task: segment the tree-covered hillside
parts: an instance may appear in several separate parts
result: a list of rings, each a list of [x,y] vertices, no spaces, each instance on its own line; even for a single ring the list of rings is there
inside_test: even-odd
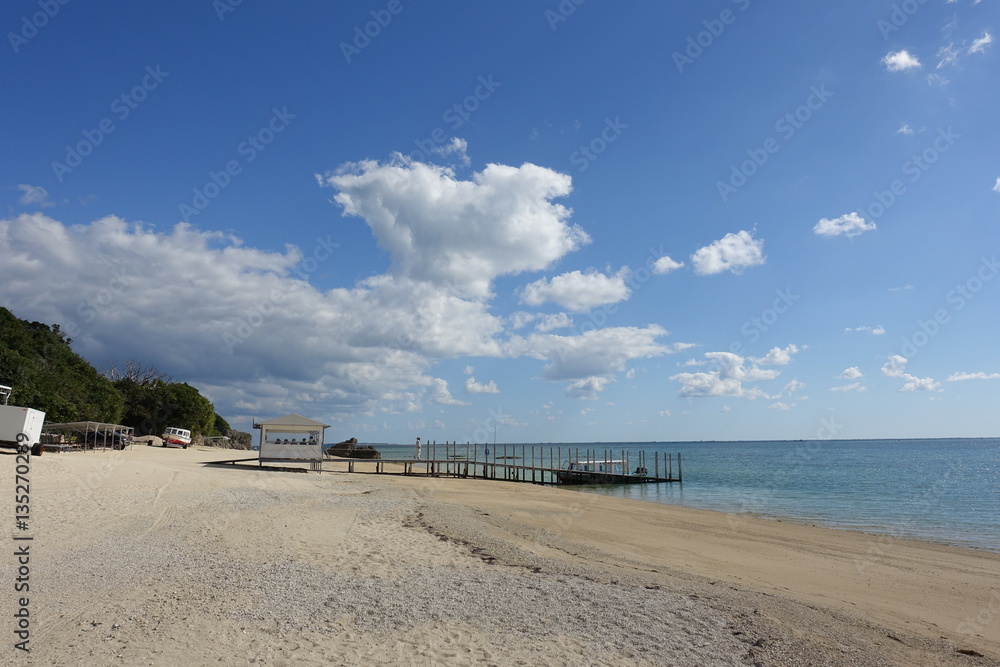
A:
[[[87,420],[120,424],[125,400],[112,383],[70,348],[70,341],[57,325],[50,327],[44,323],[19,320],[8,309],[0,307],[0,384],[14,387],[10,403],[45,411],[49,422],[65,422]]]
[[[237,441],[249,440],[249,434],[232,431],[226,421],[215,413],[213,404],[188,383],[174,382],[152,367],[145,367],[131,360],[123,368],[113,365],[107,372],[109,379],[71,349],[71,341],[57,324],[50,327],[43,323],[20,320],[5,308],[0,307],[0,384],[14,387],[10,403],[45,411],[47,422],[93,421],[121,424],[135,428],[135,435],[159,435],[168,426],[190,429],[193,435],[227,435]]]

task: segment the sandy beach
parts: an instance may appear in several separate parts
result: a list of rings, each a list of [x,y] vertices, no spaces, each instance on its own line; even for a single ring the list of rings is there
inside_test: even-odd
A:
[[[1000,665],[1000,554],[770,520],[761,520],[508,482],[337,473],[286,473],[204,466],[240,454],[206,448],[166,449],[136,445],[131,451],[47,454],[31,459],[30,592],[14,592],[19,563],[11,536],[3,563],[4,665],[763,665]],[[15,649],[19,597],[28,596],[30,653]],[[9,522],[13,531],[15,456],[5,452],[0,484],[11,501]]]

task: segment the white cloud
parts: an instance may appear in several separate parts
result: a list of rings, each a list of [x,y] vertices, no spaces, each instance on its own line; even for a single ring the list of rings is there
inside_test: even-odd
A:
[[[788,411],[793,409],[796,405],[795,403],[787,404],[779,401],[772,404],[768,406],[770,409],[774,409],[784,411]]]
[[[936,54],[939,59],[936,69],[956,65],[963,50],[966,55],[971,55],[984,52],[986,48],[992,41],[992,36],[985,30],[982,36],[974,40],[966,47],[965,43],[958,46],[954,43],[949,43],[941,47]]]
[[[700,275],[708,275],[720,273],[727,270],[735,274],[741,273],[744,269],[766,263],[763,253],[763,240],[755,239],[750,232],[743,230],[736,233],[726,234],[723,238],[697,250],[691,257],[695,272]]]
[[[800,351],[796,345],[791,344],[783,348],[775,347],[771,349],[765,357],[752,359],[755,363],[763,365],[786,365],[792,361],[792,356]]]
[[[480,383],[476,381],[475,377],[470,377],[466,379],[465,386],[465,392],[472,394],[499,394],[500,392],[495,383],[496,382],[492,380],[485,384]]]
[[[908,360],[900,355],[891,355],[883,366],[881,370],[884,376],[893,377],[899,377],[903,376]]]
[[[440,378],[431,378],[431,389],[428,393],[428,398],[430,402],[443,405],[467,405],[467,403],[452,397],[448,389],[448,382]]]
[[[905,384],[896,391],[902,392],[925,391],[930,391],[940,388],[940,383],[929,377],[921,378],[907,374],[902,376],[907,380]]]
[[[625,283],[629,273],[628,267],[623,267],[617,274],[610,276],[594,271],[586,272],[574,271],[556,276],[550,279],[541,279],[525,286],[520,295],[521,302],[528,305],[537,306],[547,302],[552,302],[576,312],[585,312],[599,306],[615,303],[626,300],[632,292]]]
[[[471,162],[467,154],[468,145],[466,140],[460,138],[454,137],[451,141],[431,149],[432,152],[445,157],[455,154],[459,162],[464,166],[469,166]]]
[[[665,274],[685,266],[684,262],[678,262],[667,256],[665,256],[658,259],[653,263],[652,272],[655,274]]]
[[[540,320],[536,326],[536,330],[543,333],[559,329],[572,327],[574,324],[573,320],[565,313],[545,314],[538,319]]]
[[[855,367],[850,367],[841,372],[837,377],[840,379],[844,379],[851,380],[860,378],[865,376],[856,365]]]
[[[470,365],[467,365],[463,370],[463,374],[468,375],[472,375],[474,372],[474,367]]]
[[[775,379],[781,372],[777,370],[765,370],[741,356],[727,352],[710,352],[703,355],[714,368],[706,372],[691,373],[687,372],[674,375],[669,378],[681,384],[680,395],[692,397],[723,396],[754,398],[767,397],[758,387],[745,387],[744,383]]]
[[[974,40],[971,46],[969,47],[968,52],[970,54],[980,53],[984,51],[986,46],[992,42],[992,37],[989,33],[984,31],[983,36]]]
[[[949,381],[986,380],[1000,379],[1000,373],[993,373],[989,374],[982,372],[971,373],[963,372],[955,372],[946,379]]]
[[[939,389],[940,383],[929,377],[925,378],[920,378],[904,372],[909,361],[900,355],[892,355],[883,366],[881,370],[883,374],[889,377],[898,377],[906,380],[903,386],[896,390],[899,392],[928,391]]]
[[[783,393],[790,395],[792,395],[803,389],[806,385],[796,379],[794,379],[787,384],[783,389]]]
[[[897,134],[912,135],[915,131],[907,122],[903,122],[898,130],[897,129]]]
[[[548,361],[541,374],[542,379],[553,381],[579,380],[597,377],[606,377],[625,371],[627,362],[633,359],[654,357],[673,353],[683,348],[681,344],[667,345],[657,342],[660,337],[667,335],[667,331],[657,325],[651,325],[644,328],[630,327],[617,327],[589,330],[577,336],[561,336],[553,334],[534,333],[526,337],[514,336],[504,345],[505,354],[512,357],[527,356]]]
[[[600,393],[608,383],[613,381],[613,378],[601,377],[591,377],[575,381],[569,385],[566,392],[567,396],[584,400],[597,400]]]
[[[852,212],[833,219],[823,218],[813,226],[813,231],[818,235],[831,237],[841,235],[852,238],[861,234],[867,231],[875,230],[876,226],[874,222],[870,222],[866,220],[856,212]]]
[[[570,177],[540,167],[491,165],[468,180],[458,180],[450,170],[397,157],[389,164],[370,162],[348,164],[320,181],[341,190],[335,196],[347,215],[362,215],[378,244],[389,252],[390,262],[383,272],[351,285],[320,290],[310,281],[339,261],[341,250],[331,235],[320,236],[314,245],[269,251],[246,247],[239,238],[182,224],[164,231],[110,217],[73,227],[38,213],[0,221],[0,257],[5,258],[0,287],[6,305],[19,317],[59,324],[74,340],[74,348],[97,365],[135,356],[199,387],[229,419],[249,421],[250,417],[294,411],[334,421],[419,411],[429,404],[464,405],[450,394],[447,382],[428,373],[435,364],[448,358],[526,356],[547,361],[542,378],[575,381],[593,377],[609,378],[626,368],[627,360],[675,352],[681,346],[660,344],[663,328],[613,328],[566,336],[535,333],[526,339],[511,333],[510,326],[538,320],[532,314],[502,318],[491,313],[492,281],[499,276],[544,269],[590,239],[569,221],[570,210],[550,200],[570,193]],[[569,319],[556,315],[539,320],[554,325]],[[611,380],[590,383],[593,390]]]
[[[829,391],[840,392],[847,392],[852,391],[859,392],[863,392],[867,390],[867,387],[858,382],[846,385],[833,387]]]
[[[449,168],[417,162],[398,154],[385,165],[371,160],[347,164],[317,180],[340,191],[333,197],[343,208],[344,215],[361,217],[370,227],[378,244],[393,256],[388,274],[395,278],[407,278],[449,289],[461,297],[489,298],[492,280],[498,276],[545,269],[557,260],[591,240],[583,230],[566,222],[572,211],[549,200],[570,194],[571,177],[527,162],[520,167],[491,164],[468,180],[459,180]]]
[[[849,333],[851,332],[868,333],[872,335],[883,335],[886,331],[882,325],[878,325],[874,327],[863,325],[852,329],[849,327],[845,328],[845,332]]]
[[[907,291],[915,289],[913,285],[908,285],[896,287],[889,288],[889,292],[903,291]]]
[[[998,177],[993,187],[992,186],[992,191],[999,193],[1000,193],[1000,177]]]
[[[517,311],[506,317],[506,322],[511,330],[517,330],[523,328],[539,319],[540,315],[536,313],[530,313],[523,311]]]
[[[921,65],[918,59],[906,50],[901,50],[894,52],[890,52],[882,59],[882,63],[889,72],[901,71],[912,68],[919,68]]]
[[[954,65],[957,61],[958,57],[958,51],[952,43],[947,45],[943,46],[938,50],[937,55],[941,60],[937,64],[936,68],[941,69],[942,67]]]
[[[41,186],[35,186],[27,184],[20,184],[15,187],[23,193],[19,199],[19,203],[25,206],[29,206],[50,207],[56,204],[49,200],[49,194],[45,188]]]

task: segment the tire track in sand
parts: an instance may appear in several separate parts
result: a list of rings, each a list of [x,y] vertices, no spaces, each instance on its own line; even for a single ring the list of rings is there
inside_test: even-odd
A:
[[[174,521],[178,512],[175,503],[167,503],[152,524],[142,533],[140,537],[144,537],[153,532],[161,530],[171,525]],[[171,473],[170,477],[162,486],[158,488],[152,503],[155,508],[164,492],[176,479],[179,473],[175,471]]]

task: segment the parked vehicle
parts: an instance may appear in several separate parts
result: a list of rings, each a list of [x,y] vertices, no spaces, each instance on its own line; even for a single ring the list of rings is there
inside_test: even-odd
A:
[[[191,441],[191,434],[190,430],[173,427],[167,427],[161,437],[163,447],[172,446],[180,446],[186,450]]]
[[[7,399],[12,391],[11,387],[0,385],[0,432],[0,447],[15,449],[25,446],[30,448],[31,454],[36,455],[41,455],[43,448],[39,441],[45,418],[45,412],[30,408],[7,405]],[[20,441],[18,435],[23,435]]]

